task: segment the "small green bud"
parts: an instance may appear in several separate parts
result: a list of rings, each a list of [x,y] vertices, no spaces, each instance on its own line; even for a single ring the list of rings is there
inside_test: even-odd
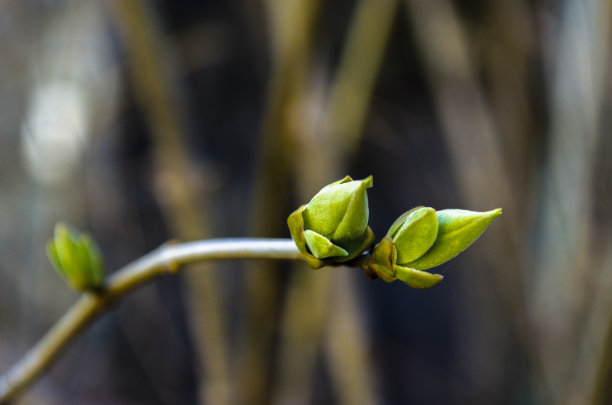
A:
[[[456,256],[472,244],[485,230],[488,226],[497,216],[501,215],[501,209],[498,209],[486,212],[478,212],[454,209],[447,209],[436,212],[438,223],[438,234],[435,242],[431,248],[422,256],[412,262],[400,264],[419,270],[426,270],[444,263]]]
[[[366,190],[372,186],[372,176],[362,180],[353,180],[350,176],[346,177],[323,188],[313,197],[309,203],[298,208],[288,219],[288,223],[292,236],[299,250],[304,256],[311,267],[318,268],[327,264],[345,262],[351,260],[366,250],[373,243],[373,233],[367,224],[369,216],[367,194]]]
[[[417,207],[407,212],[398,218],[390,228],[385,238],[374,248],[370,261],[366,264],[366,268],[388,282],[398,279],[413,287],[421,289],[430,288],[439,283],[443,277],[437,274],[433,274],[423,271],[444,263],[457,255],[464,250],[480,236],[495,217],[501,215],[501,209],[485,212],[477,212],[453,209],[436,211],[428,207]]]
[[[72,287],[77,290],[98,289],[103,285],[105,276],[102,256],[94,240],[85,234],[81,234],[77,231],[59,222],[55,227],[54,238],[48,241],[46,249],[48,257],[52,265],[57,271],[68,283]]]

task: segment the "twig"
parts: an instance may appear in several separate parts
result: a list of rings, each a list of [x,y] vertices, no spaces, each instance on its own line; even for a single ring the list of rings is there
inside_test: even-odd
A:
[[[106,287],[101,292],[87,292],[77,301],[45,336],[11,368],[0,377],[0,404],[6,404],[40,376],[53,362],[59,354],[75,336],[113,302],[135,288],[159,276],[176,273],[181,265],[196,262],[215,260],[246,259],[300,260],[302,256],[291,239],[217,239],[178,244],[174,245],[168,244],[161,247],[122,268],[111,277]]]
[[[282,234],[286,228],[285,218],[276,215],[290,206],[291,177],[297,160],[296,134],[303,130],[303,111],[309,68],[312,64],[313,43],[322,0],[300,0],[296,1],[268,0],[265,7],[271,30],[271,72],[264,116],[254,191],[250,207],[250,232],[255,235],[270,236]],[[259,271],[263,266],[251,263],[244,279],[245,308],[237,363],[236,402],[242,404],[259,404],[271,402],[272,390],[277,388],[276,380],[273,383],[273,368],[270,359],[276,356],[275,336],[277,332],[275,323],[279,308],[284,308],[281,277],[277,266],[266,265],[266,271]]]
[[[155,180],[155,193],[163,216],[173,235],[183,240],[204,239],[213,234],[208,216],[207,198],[202,198],[200,187],[206,180],[193,175],[197,172],[185,143],[186,134],[193,132],[184,116],[186,102],[180,83],[181,67],[172,53],[172,42],[165,36],[153,6],[145,0],[108,0],[111,21],[115,23],[125,45],[127,64],[134,95],[142,111],[151,135]],[[228,345],[225,308],[214,270],[197,269],[187,273],[186,287],[189,321],[200,366],[203,370],[199,375],[199,402],[226,405],[230,403],[227,390],[218,388],[226,387],[230,376],[230,351]],[[211,385],[218,389],[211,390]]]
[[[347,289],[343,286],[354,281],[344,272],[329,272],[325,276],[308,272],[295,272],[290,276],[282,319],[278,376],[275,381],[276,395],[274,403],[306,404],[311,402],[317,357],[323,346],[326,363],[329,367],[331,384],[339,404],[375,404],[379,402],[374,384],[360,384],[359,381],[372,381],[373,365],[368,357],[367,334],[357,306],[351,306],[349,302],[360,301],[357,289]],[[371,102],[398,6],[398,0],[359,0],[355,6],[338,68],[328,89],[318,89],[316,81],[322,78],[311,74],[309,89],[303,97],[310,105],[303,106],[299,128],[295,135],[300,146],[296,163],[297,180],[293,182],[299,185],[300,200],[308,200],[310,195],[330,178],[340,178],[345,175],[348,162],[355,158],[361,141]],[[344,330],[353,331],[350,345],[345,342]],[[351,358],[351,367],[346,367],[345,358]],[[342,325],[330,319],[343,318]],[[319,108],[319,112],[313,114],[312,111]],[[312,119],[313,115],[322,119]]]

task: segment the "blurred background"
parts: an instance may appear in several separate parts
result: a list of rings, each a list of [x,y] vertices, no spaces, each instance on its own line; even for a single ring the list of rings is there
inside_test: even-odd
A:
[[[358,0],[167,1],[123,0],[2,0],[0,8],[0,373],[27,351],[78,297],[48,264],[43,247],[58,220],[91,232],[100,244],[111,272],[167,241],[236,236],[287,237],[286,216],[323,186],[348,174],[358,179],[373,174],[375,187],[369,191],[372,229],[380,238],[397,216],[416,205],[483,210],[503,207],[504,213],[465,254],[436,270],[447,276],[440,285],[426,292],[367,278],[357,268],[308,269],[305,265],[269,262],[231,262],[191,266],[178,276],[158,280],[127,296],[76,339],[52,369],[16,403],[28,404],[612,404],[612,158],[610,61],[612,13],[610,1]]]

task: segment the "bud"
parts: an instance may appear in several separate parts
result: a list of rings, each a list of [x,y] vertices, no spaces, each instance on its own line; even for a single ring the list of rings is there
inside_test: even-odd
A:
[[[57,271],[68,283],[72,287],[77,290],[97,289],[103,286],[104,280],[104,272],[102,256],[94,240],[85,234],[81,234],[77,231],[59,222],[55,227],[54,238],[47,243],[47,254],[50,261],[53,266]]]
[[[436,211],[428,207],[417,207],[407,212],[397,219],[389,230],[386,237],[374,248],[371,259],[367,267],[388,282],[398,279],[415,288],[423,289],[432,287],[440,282],[443,277],[437,274],[433,274],[423,271],[442,264],[451,259],[463,251],[481,235],[494,218],[501,214],[501,209],[485,212],[480,212],[452,209]]]
[[[445,209],[437,212],[438,228],[438,234],[435,242],[431,248],[423,255],[414,261],[407,263],[399,263],[420,270],[425,270],[442,264],[455,257],[473,243],[485,230],[492,221],[503,212],[499,209],[486,212],[478,212],[455,209]]]
[[[370,228],[367,224],[369,216],[367,194],[366,189],[372,187],[372,176],[362,180],[353,180],[350,176],[346,177],[323,188],[313,197],[309,203],[299,208],[289,216],[288,223],[292,236],[298,248],[312,268],[319,268],[327,264],[345,262],[353,259],[366,250],[372,244],[374,236]]]

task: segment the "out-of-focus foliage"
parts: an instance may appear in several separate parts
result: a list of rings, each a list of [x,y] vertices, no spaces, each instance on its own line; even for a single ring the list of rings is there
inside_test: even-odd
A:
[[[58,223],[55,227],[53,238],[47,242],[46,249],[49,260],[58,273],[66,280],[68,284],[77,290],[84,291],[88,289],[97,289],[103,286],[105,279],[104,265],[102,255],[95,241],[88,234],[82,234],[62,223]]]
[[[49,268],[44,246],[58,219],[91,231],[104,252],[108,272],[173,238],[241,236],[288,237],[285,218],[326,184],[349,173],[359,178],[374,174],[377,188],[369,197],[370,225],[378,236],[409,206],[458,207],[479,211],[502,206],[505,213],[467,253],[439,267],[445,282],[426,292],[366,279],[358,270],[340,267],[313,272],[304,265],[231,263],[187,270],[181,277],[164,279],[133,293],[78,338],[47,376],[23,397],[23,404],[107,403],[446,404],[606,404],[612,400],[612,183],[612,143],[608,110],[612,97],[610,72],[611,4],[603,0],[523,1],[373,0],[213,1],[34,0],[0,2],[0,371],[7,369],[69,306],[77,295]]]

